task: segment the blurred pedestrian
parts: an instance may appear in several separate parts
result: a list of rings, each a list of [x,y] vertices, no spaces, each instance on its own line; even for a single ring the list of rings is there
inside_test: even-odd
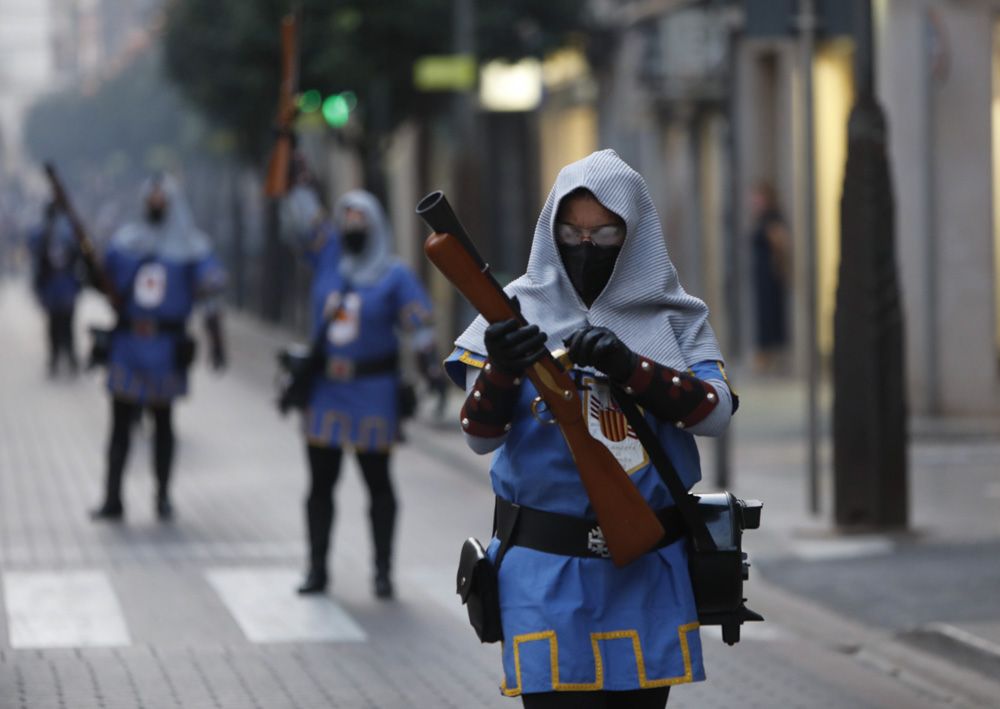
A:
[[[401,418],[407,405],[400,369],[400,331],[408,331],[422,372],[434,385],[444,380],[434,353],[430,301],[414,274],[392,255],[392,234],[382,207],[373,194],[360,190],[349,191],[336,202],[331,219],[325,219],[314,189],[299,184],[286,199],[284,211],[289,228],[305,246],[303,252],[314,273],[311,292],[313,348],[320,372],[312,378],[302,403],[310,485],[305,507],[309,549],[308,572],[298,591],[303,594],[323,593],[329,584],[327,560],[335,510],[334,493],[345,448],[354,450],[370,495],[369,515],[374,546],[374,595],[388,599],[394,592],[391,575],[393,541],[398,505],[390,473],[392,445],[399,439]]]
[[[81,255],[68,218],[53,201],[45,206],[43,222],[29,235],[28,245],[31,257],[33,290],[47,317],[47,337],[48,347],[47,370],[50,377],[56,374],[60,359],[65,358],[71,374],[77,374],[78,362],[74,342],[74,316],[77,298],[81,288]]]
[[[176,181],[165,174],[148,179],[142,189],[142,215],[115,232],[103,261],[105,273],[120,297],[118,320],[110,338],[107,388],[111,396],[111,431],[108,449],[105,500],[91,515],[96,519],[120,519],[124,513],[121,492],[123,474],[130,446],[132,426],[144,408],[150,411],[154,420],[153,461],[157,487],[155,509],[159,519],[171,519],[173,512],[169,491],[175,444],[172,417],[174,400],[188,392],[188,370],[195,355],[195,341],[188,332],[188,321],[197,302],[204,309],[211,364],[217,370],[226,366],[219,297],[225,282],[225,273],[213,253],[207,236],[196,228],[193,217]]]
[[[755,302],[756,348],[754,362],[755,372],[765,374],[774,373],[780,369],[781,361],[787,347],[788,336],[787,319],[787,294],[791,268],[790,253],[791,241],[786,221],[779,206],[775,190],[768,182],[761,180],[756,182],[751,190],[749,200],[753,218],[753,226],[751,236],[753,257],[752,261]]]
[[[610,394],[612,381],[635,398],[688,489],[701,477],[694,435],[720,436],[735,408],[704,302],[684,292],[666,250],[659,221],[643,178],[610,150],[605,150],[562,168],[537,221],[526,273],[507,287],[530,326],[513,319],[488,325],[480,316],[456,341],[457,348],[445,364],[450,377],[469,391],[461,415],[468,445],[479,454],[495,451],[490,469],[496,500],[493,538],[486,552],[497,571],[503,645],[504,695],[521,696],[525,707],[609,707],[650,708],[666,706],[670,686],[704,679],[698,619],[687,563],[683,527],[669,490]],[[601,543],[595,515],[561,430],[536,410],[537,391],[523,373],[548,349],[566,345],[590,433],[609,448],[668,530],[662,544],[621,569],[615,566]]]

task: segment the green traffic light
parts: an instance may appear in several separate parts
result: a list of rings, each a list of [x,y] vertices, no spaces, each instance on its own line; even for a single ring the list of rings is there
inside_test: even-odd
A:
[[[356,103],[356,99],[352,91],[329,96],[323,101],[322,108],[323,117],[330,126],[338,128],[346,125],[349,119],[351,110]]]
[[[318,90],[312,89],[303,93],[298,100],[298,107],[301,113],[306,114],[312,113],[320,109],[322,102],[322,95]]]

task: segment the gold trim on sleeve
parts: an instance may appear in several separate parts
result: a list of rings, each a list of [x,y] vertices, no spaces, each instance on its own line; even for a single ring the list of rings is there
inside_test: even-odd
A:
[[[485,364],[485,358],[468,351],[463,351],[458,358],[459,361],[467,365],[479,368],[483,368]]]

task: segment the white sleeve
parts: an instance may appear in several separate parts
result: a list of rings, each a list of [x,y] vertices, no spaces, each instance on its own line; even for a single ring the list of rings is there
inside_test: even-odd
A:
[[[725,380],[720,378],[713,378],[704,380],[715,388],[718,399],[718,403],[709,415],[702,420],[686,429],[690,433],[702,436],[717,437],[722,435],[727,428],[733,412],[733,404],[731,392]]]

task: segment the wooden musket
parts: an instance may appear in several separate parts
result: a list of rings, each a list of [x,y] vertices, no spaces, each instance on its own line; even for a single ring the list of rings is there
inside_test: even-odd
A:
[[[281,28],[281,80],[278,107],[275,126],[276,136],[269,158],[265,183],[265,196],[273,198],[277,198],[286,194],[289,188],[293,145],[293,124],[297,114],[298,68],[298,17],[293,13],[283,17]]]
[[[616,566],[624,566],[651,549],[663,538],[664,529],[644,498],[608,448],[590,435],[575,382],[552,355],[547,354],[526,372],[561,429],[597,518],[612,559]],[[425,241],[424,250],[428,258],[490,323],[514,318],[527,323],[491,273],[441,191],[436,191],[421,200],[416,211],[434,232]]]
[[[68,195],[53,163],[48,162],[43,165],[53,193],[53,200],[69,220],[74,236],[80,249],[81,254],[94,286],[104,294],[113,307],[117,310],[121,304],[121,299],[108,275],[99,262],[93,242],[69,199]]]

